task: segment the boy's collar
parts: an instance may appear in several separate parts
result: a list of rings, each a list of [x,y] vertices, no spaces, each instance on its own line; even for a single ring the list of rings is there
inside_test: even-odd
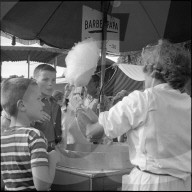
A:
[[[56,101],[54,97],[49,95],[47,95],[43,93],[41,93],[41,99],[48,99],[50,101]]]

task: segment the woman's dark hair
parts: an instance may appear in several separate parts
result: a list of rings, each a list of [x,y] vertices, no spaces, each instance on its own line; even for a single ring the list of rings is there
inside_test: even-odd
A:
[[[142,50],[142,61],[144,65],[143,71],[149,74],[153,77],[161,81],[161,82],[165,82],[169,84],[172,88],[177,89],[183,89],[186,84],[191,77],[191,56],[190,52],[183,47],[173,44],[166,40],[159,40],[158,44],[153,46],[148,46]]]

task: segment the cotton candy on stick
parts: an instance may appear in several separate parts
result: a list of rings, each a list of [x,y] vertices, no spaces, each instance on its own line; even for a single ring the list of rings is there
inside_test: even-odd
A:
[[[65,74],[65,76],[67,80],[70,84],[74,85],[77,87],[82,86],[86,86],[90,80],[96,69],[99,57],[99,48],[97,47],[97,43],[91,38],[89,38],[75,45],[72,49],[68,54],[65,60],[66,62],[67,68]]]

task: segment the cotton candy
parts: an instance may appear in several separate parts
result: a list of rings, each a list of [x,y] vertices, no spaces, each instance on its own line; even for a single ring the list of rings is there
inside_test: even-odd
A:
[[[68,54],[65,60],[66,62],[67,68],[65,72],[65,76],[67,81],[71,84],[76,86],[77,87],[82,86],[86,86],[90,80],[92,75],[93,75],[96,70],[97,65],[99,57],[99,48],[97,47],[97,43],[91,38],[89,38],[75,45],[72,49]]]

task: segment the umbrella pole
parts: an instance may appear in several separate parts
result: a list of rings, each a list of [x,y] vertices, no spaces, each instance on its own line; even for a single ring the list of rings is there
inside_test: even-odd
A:
[[[104,110],[104,85],[105,71],[106,55],[106,48],[107,32],[107,17],[108,9],[110,5],[110,1],[105,1],[103,2],[102,3],[103,20],[102,33],[102,38],[101,55],[101,76],[100,89],[100,93],[99,104],[100,102],[99,112],[105,111]]]
[[[30,54],[28,54],[27,62],[28,64],[28,78],[30,78]]]
[[[102,5],[103,11],[103,19],[102,34],[102,38],[101,55],[101,73],[100,90],[101,90],[100,95],[100,103],[99,101],[100,105],[99,112],[105,111],[104,110],[104,86],[103,88],[104,84],[105,71],[106,55],[106,47],[107,31],[107,11],[105,9],[105,2],[102,3],[103,7]]]

